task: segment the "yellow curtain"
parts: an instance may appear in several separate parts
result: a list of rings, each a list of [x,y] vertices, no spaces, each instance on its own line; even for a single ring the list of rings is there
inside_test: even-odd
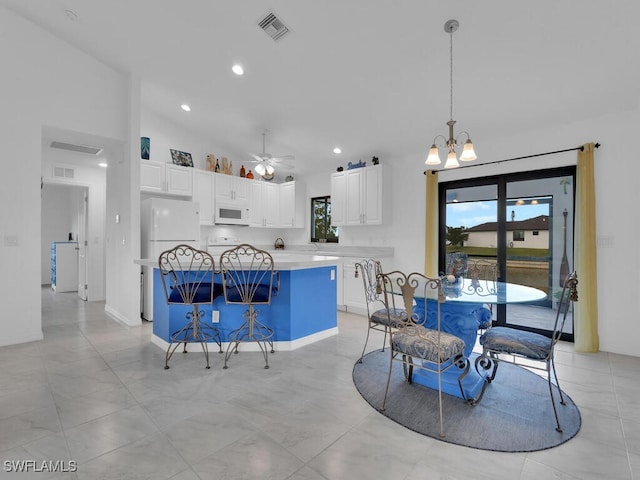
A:
[[[595,200],[594,143],[584,144],[582,151],[578,151],[576,189],[576,228],[575,233],[576,259],[575,264],[579,282],[578,287],[579,299],[574,305],[575,318],[574,323],[575,330],[574,334],[575,350],[579,352],[597,352],[599,348],[598,325],[597,283],[596,239]]]
[[[427,276],[434,277],[438,275],[438,175],[438,171],[427,170],[426,175],[426,193],[425,206],[426,215],[425,224],[425,264],[424,271]]]

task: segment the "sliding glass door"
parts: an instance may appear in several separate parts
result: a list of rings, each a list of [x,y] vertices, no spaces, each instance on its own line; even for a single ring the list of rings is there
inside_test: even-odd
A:
[[[471,260],[482,259],[496,263],[498,280],[530,286],[544,291],[547,295],[546,299],[535,304],[516,304],[493,306],[494,323],[535,331],[544,332],[551,330],[562,280],[573,267],[573,242],[575,167],[565,168],[449,182],[440,184],[440,270],[444,272],[447,267],[447,254],[459,252]],[[568,320],[565,330],[565,338],[572,341],[573,325]]]

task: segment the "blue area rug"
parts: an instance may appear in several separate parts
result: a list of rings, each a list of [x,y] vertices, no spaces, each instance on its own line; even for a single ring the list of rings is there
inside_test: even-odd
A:
[[[580,412],[572,400],[564,393],[566,405],[561,405],[556,395],[556,404],[563,432],[557,432],[546,379],[524,368],[505,363],[500,364],[496,378],[487,388],[480,404],[473,407],[460,398],[443,394],[443,402],[445,438],[439,437],[438,391],[415,384],[408,384],[404,378],[402,366],[399,362],[394,362],[386,409],[382,414],[413,431],[447,442],[479,449],[506,452],[528,452],[552,448],[568,441],[577,434],[581,426]],[[389,352],[378,350],[365,355],[362,363],[356,362],[353,371],[353,380],[356,387],[365,400],[378,411],[382,404],[389,366]],[[554,396],[558,392],[555,386]]]

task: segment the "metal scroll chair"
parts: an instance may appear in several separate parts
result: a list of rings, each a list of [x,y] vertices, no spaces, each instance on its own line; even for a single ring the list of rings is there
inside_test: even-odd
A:
[[[558,432],[562,432],[554,397],[552,381],[552,372],[555,380],[561,404],[566,405],[556,372],[554,360],[554,348],[560,337],[572,303],[578,300],[577,286],[578,282],[576,271],[566,277],[559,300],[551,337],[531,332],[508,327],[493,327],[486,331],[480,338],[480,343],[483,347],[482,354],[476,358],[475,365],[476,370],[482,375],[482,371],[490,371],[487,377],[488,382],[494,381],[499,363],[506,362],[546,371],[550,396]],[[526,364],[521,360],[527,360]]]
[[[364,346],[359,362],[361,363],[366,350],[371,330],[384,331],[383,345],[382,350],[384,351],[387,340],[387,336],[391,328],[395,328],[399,318],[406,320],[406,310],[394,307],[390,310],[387,309],[382,292],[379,290],[378,275],[382,273],[381,265],[380,261],[373,259],[364,259],[355,264],[355,277],[361,276],[363,281],[364,292],[367,309],[368,328]]]
[[[170,343],[167,349],[164,368],[169,369],[168,362],[179,345],[183,343],[183,353],[187,354],[187,343],[200,342],[206,359],[206,368],[210,369],[208,346],[208,342],[216,342],[222,354],[222,345],[219,330],[212,325],[204,323],[202,319],[204,312],[199,309],[199,305],[212,305],[215,291],[213,280],[214,260],[210,254],[185,244],[181,244],[169,250],[162,252],[159,257],[159,267],[163,289],[168,304],[187,305],[193,307],[186,314],[187,323],[179,330],[173,333],[170,338]]]
[[[498,270],[498,262],[485,259],[470,259],[467,265],[467,276],[471,281],[468,289],[479,295],[491,295],[496,294],[497,290]],[[479,333],[484,333],[487,329],[491,327],[493,319],[493,304],[488,304],[474,311],[479,323]]]
[[[455,277],[462,277],[466,276],[468,269],[468,255],[463,252],[451,252],[446,254],[445,275],[452,275]]]
[[[247,309],[243,312],[244,323],[238,328],[230,332],[228,336],[228,345],[223,369],[228,369],[227,363],[232,353],[238,353],[238,348],[241,342],[256,342],[263,354],[265,362],[265,369],[269,369],[268,358],[268,352],[274,353],[273,342],[274,330],[257,320],[259,311],[253,308],[257,305],[270,305],[272,294],[277,291],[278,285],[273,282],[278,273],[274,271],[273,257],[267,252],[248,244],[243,244],[221,253],[219,265],[222,277],[223,293],[226,303],[246,305]]]
[[[427,277],[419,273],[412,273],[408,276],[401,272],[396,271],[378,275],[381,290],[385,293],[385,298],[389,311],[394,308],[395,297],[401,298],[407,315],[405,320],[399,320],[396,329],[390,331],[390,363],[384,398],[381,410],[384,411],[389,391],[389,387],[394,361],[402,362],[405,378],[408,383],[412,383],[414,367],[420,368],[437,377],[437,383],[440,425],[440,436],[445,437],[444,428],[442,394],[442,374],[448,370],[457,368],[463,370],[457,378],[460,390],[463,395],[462,380],[469,370],[469,362],[464,358],[465,341],[440,329],[440,305],[444,300],[440,279]],[[413,307],[414,298],[420,298],[424,303],[424,310],[425,317],[435,316],[437,318],[424,318],[424,325],[434,324],[437,328],[428,328],[423,325]],[[428,301],[435,302],[435,308],[427,308]],[[398,290],[402,295],[397,295]]]

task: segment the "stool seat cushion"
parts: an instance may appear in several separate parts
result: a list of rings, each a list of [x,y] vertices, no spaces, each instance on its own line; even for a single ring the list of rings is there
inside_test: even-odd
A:
[[[397,332],[392,335],[393,350],[413,357],[423,359],[435,363],[444,362],[457,356],[462,354],[465,347],[465,343],[462,339],[446,332],[440,332],[439,351],[438,348],[438,331],[420,326],[412,326],[403,331]]]
[[[170,303],[201,304],[211,303],[211,292],[213,287],[213,296],[215,297],[221,293],[221,286],[219,285],[206,282],[203,282],[198,284],[192,283],[180,284],[172,287],[170,294],[168,299]]]
[[[552,346],[551,339],[543,335],[535,333],[507,327],[492,327],[485,332],[480,338],[480,343],[485,350],[489,350],[500,353],[520,355],[532,359],[544,360],[550,353]]]
[[[371,322],[382,325],[387,325],[391,323],[389,326],[396,329],[400,322],[407,322],[407,315],[405,309],[397,309],[393,308],[389,309],[389,313],[387,313],[387,309],[381,309],[374,312],[371,316]]]
[[[267,284],[263,284],[256,286],[252,298],[249,298],[250,292],[246,290],[247,286],[226,286],[226,301],[233,303],[249,303],[249,301],[254,304],[259,303],[268,303],[270,300],[270,286]]]

